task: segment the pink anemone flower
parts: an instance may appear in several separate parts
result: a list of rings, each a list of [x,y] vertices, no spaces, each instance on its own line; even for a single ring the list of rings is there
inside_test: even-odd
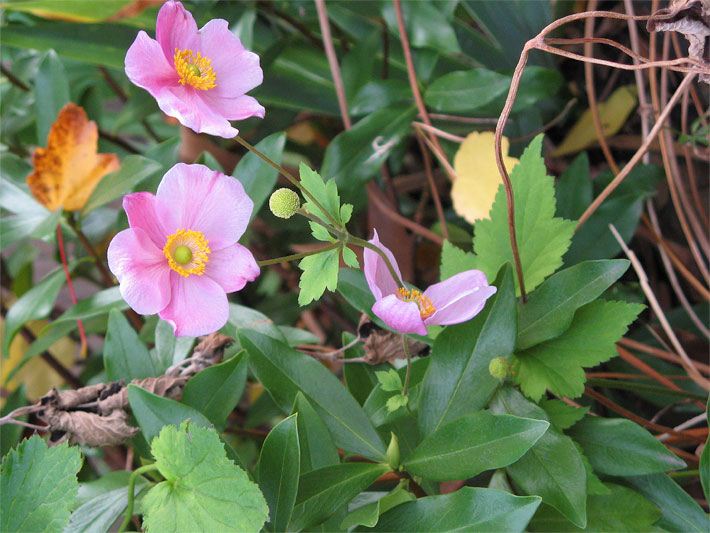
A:
[[[376,301],[372,308],[373,313],[392,329],[404,334],[426,335],[428,325],[449,325],[468,321],[482,310],[488,298],[496,292],[496,287],[489,285],[485,274],[478,270],[469,270],[455,275],[441,282],[432,285],[423,292],[399,286],[379,254],[367,248],[364,251],[364,272],[369,287]],[[382,249],[390,261],[400,279],[401,273],[392,252],[381,244],[375,230],[371,243]]]
[[[253,97],[244,94],[262,83],[263,75],[257,55],[245,49],[241,42],[229,29],[227,20],[212,19],[198,31],[194,18],[180,3],[170,0],[162,6],[157,16],[155,41],[141,30],[128,51],[125,60],[126,73],[131,82],[149,92],[156,100],[161,110],[195,132],[230,138],[238,135],[238,130],[230,126],[229,120],[241,120],[254,116],[264,118],[265,110]]]
[[[119,282],[121,294],[130,307],[140,314],[156,314],[172,325],[176,336],[200,336],[216,331],[226,323],[229,313],[227,293],[238,291],[258,277],[260,269],[250,251],[237,242],[247,227],[253,208],[253,203],[237,180],[198,164],[191,165],[180,163],[171,168],[164,176],[155,195],[147,192],[132,193],[124,196],[123,205],[130,227],[118,233],[108,247],[108,266]]]

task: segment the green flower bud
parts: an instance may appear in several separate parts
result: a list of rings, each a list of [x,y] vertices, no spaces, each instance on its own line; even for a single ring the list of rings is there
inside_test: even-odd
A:
[[[504,357],[496,357],[490,361],[489,366],[489,372],[491,376],[495,378],[500,380],[504,380],[509,375],[511,370],[509,361]]]
[[[400,450],[397,437],[392,431],[391,434],[391,439],[386,452],[386,459],[387,463],[392,470],[397,470],[400,465]]]
[[[269,200],[269,206],[272,213],[279,218],[288,219],[294,215],[300,206],[300,198],[296,192],[287,188],[281,188],[273,192]]]

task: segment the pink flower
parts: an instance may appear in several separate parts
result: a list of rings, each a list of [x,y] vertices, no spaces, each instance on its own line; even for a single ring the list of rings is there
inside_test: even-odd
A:
[[[142,314],[157,314],[172,325],[176,336],[198,336],[216,331],[226,323],[229,313],[227,293],[238,291],[258,277],[260,269],[250,251],[237,242],[246,229],[254,205],[237,180],[203,166],[180,163],[171,168],[164,176],[155,195],[143,191],[126,195],[123,202],[130,228],[122,231],[113,238],[108,249],[109,268],[118,279],[122,296],[135,311]]]
[[[210,21],[198,31],[195,21],[190,13],[178,2],[172,0],[165,3],[158,13],[156,25],[156,40],[150,38],[144,31],[140,32],[128,51],[125,60],[126,75],[136,85],[145,89],[156,99],[161,110],[195,132],[230,138],[238,135],[238,130],[230,126],[229,120],[242,120],[253,116],[264,117],[265,111],[255,98],[244,94],[262,83],[263,75],[257,55],[245,49],[238,38],[230,31],[226,20],[216,19]]]
[[[488,298],[496,292],[496,287],[489,285],[485,274],[478,270],[470,270],[455,275],[426,289],[423,293],[419,290],[400,287],[391,274],[384,260],[375,252],[366,248],[364,252],[364,272],[368,285],[376,300],[372,308],[373,313],[392,329],[404,334],[415,333],[421,335],[427,335],[426,325],[449,325],[468,321],[482,310]],[[400,278],[402,277],[392,252],[381,244],[376,231],[369,242],[381,248],[389,259]]]

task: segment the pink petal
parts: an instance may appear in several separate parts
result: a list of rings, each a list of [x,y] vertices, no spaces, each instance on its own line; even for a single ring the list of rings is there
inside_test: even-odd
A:
[[[442,325],[455,324],[467,321],[479,313],[485,305],[487,299],[496,292],[496,287],[490,286],[484,273],[477,270],[470,270],[455,275],[439,283],[430,286],[423,294],[430,299],[436,310],[436,312],[424,321],[428,325]]]
[[[201,50],[202,54],[210,59],[217,78],[216,87],[208,92],[216,94],[221,97],[233,98],[242,95],[260,85],[263,80],[263,72],[260,66],[260,60],[258,55],[245,49],[237,36],[230,31],[226,20],[220,19],[212,19],[200,30]]]
[[[365,247],[364,252],[364,272],[368,285],[376,300],[379,300],[385,296],[396,293],[398,288],[398,284],[392,276],[386,264],[379,254]],[[378,235],[375,229],[373,237],[369,242],[381,248],[392,264],[398,276],[401,278],[401,273],[392,252],[379,241]]]
[[[110,243],[107,254],[109,268],[119,281],[121,295],[131,308],[141,314],[155,314],[162,310],[168,303],[171,297],[170,278],[170,269],[161,250],[156,247],[146,232],[139,228],[131,228],[119,232]]]
[[[123,200],[123,207],[127,215],[130,227],[134,229],[139,228],[145,232],[150,238],[156,247],[162,250],[165,244],[168,234],[159,217],[156,207],[156,198],[153,194],[146,192],[139,192],[126,195]]]
[[[182,229],[200,231],[204,233],[213,252],[236,243],[245,231],[253,208],[253,203],[238,180],[208,168],[204,165],[179,163],[171,168],[165,175],[158,188],[157,193],[158,212],[169,233]]]
[[[225,98],[215,95],[207,94],[201,97],[210,107],[216,113],[230,120],[243,120],[252,117],[264,118],[265,114],[265,109],[256,99],[250,96],[244,95],[233,98]]]
[[[172,59],[168,62],[165,58],[160,46],[156,40],[150,38],[145,32],[141,31],[128,50],[125,59],[125,71],[132,83],[148,91],[155,98],[167,86],[177,85],[178,81],[178,76],[173,66]]]
[[[402,301],[394,295],[389,295],[377,301],[372,308],[373,313],[381,319],[388,326],[394,330],[404,334],[408,334],[415,333],[421,335],[427,335],[426,327],[420,316],[419,308],[416,303]]]
[[[156,38],[162,49],[164,56],[172,67],[176,47],[181,50],[188,49],[197,51],[199,44],[199,37],[196,23],[191,13],[184,9],[182,3],[170,0],[163,5],[158,14],[156,22]]]
[[[160,318],[170,323],[173,327],[175,336],[201,336],[217,331],[226,324],[229,314],[228,300],[224,291],[217,283],[207,276],[194,276],[182,277],[175,272],[171,272],[171,284],[172,294],[170,302],[159,314]]]
[[[225,292],[229,293],[241,290],[247,283],[255,280],[259,275],[260,269],[253,256],[247,248],[239,244],[235,244],[211,253],[206,267],[205,274],[215,281],[223,288]]]
[[[205,133],[211,135],[229,139],[233,138],[238,135],[239,130],[233,127],[229,122],[228,117],[222,114],[218,106],[213,105],[214,98],[209,95],[210,91],[198,91],[191,88],[187,91],[191,94],[189,99],[190,105],[193,112],[189,123],[183,123],[198,133]]]

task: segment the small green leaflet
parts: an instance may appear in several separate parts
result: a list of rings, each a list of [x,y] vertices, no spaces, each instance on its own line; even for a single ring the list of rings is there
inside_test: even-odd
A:
[[[547,175],[545,164],[541,152],[543,135],[538,135],[530,144],[511,173],[515,204],[515,224],[526,289],[531,291],[562,265],[562,257],[569,247],[575,226],[574,222],[555,217],[556,202],[553,178]],[[474,248],[477,267],[492,279],[504,263],[514,264],[508,229],[507,204],[504,187],[500,185],[488,218],[481,220],[475,224]]]
[[[180,531],[226,531],[259,532],[268,518],[268,506],[257,485],[250,481],[246,472],[229,460],[216,432],[184,421],[179,428],[173,425],[165,426],[157,437],[152,441],[151,452],[156,460],[155,465],[166,480],[152,487],[142,500],[145,530],[149,532]]]
[[[383,391],[390,392],[398,392],[402,390],[403,385],[399,373],[394,369],[392,368],[385,371],[376,371],[375,375]]]
[[[298,301],[299,305],[304,306],[313,301],[319,299],[326,290],[335,291],[337,287],[338,279],[340,253],[339,248],[329,250],[305,257],[299,262],[299,267],[303,272],[299,284],[300,292],[299,290]]]
[[[349,222],[352,215],[353,206],[349,204],[345,204],[341,206],[339,194],[336,183],[333,179],[325,182],[320,175],[305,164],[301,162],[299,169],[301,184],[324,208],[327,214],[314,204],[310,198],[306,197],[303,205],[307,211],[322,220],[328,222],[328,214],[342,227]]]
[[[537,402],[547,389],[556,395],[574,398],[580,396],[584,390],[585,376],[584,367],[590,367],[611,359],[615,354],[615,344],[625,333],[630,325],[644,308],[644,305],[621,302],[597,300],[582,307],[577,311],[569,328],[560,336],[515,354],[517,370],[516,378],[524,394]]]
[[[78,489],[77,473],[81,467],[82,461],[78,447],[71,447],[64,443],[49,449],[43,439],[36,435],[20,443],[4,457],[0,469],[0,508],[2,512],[0,519],[0,530],[6,533],[31,531],[36,532],[48,532],[61,531],[69,521],[71,509],[75,502]]]

